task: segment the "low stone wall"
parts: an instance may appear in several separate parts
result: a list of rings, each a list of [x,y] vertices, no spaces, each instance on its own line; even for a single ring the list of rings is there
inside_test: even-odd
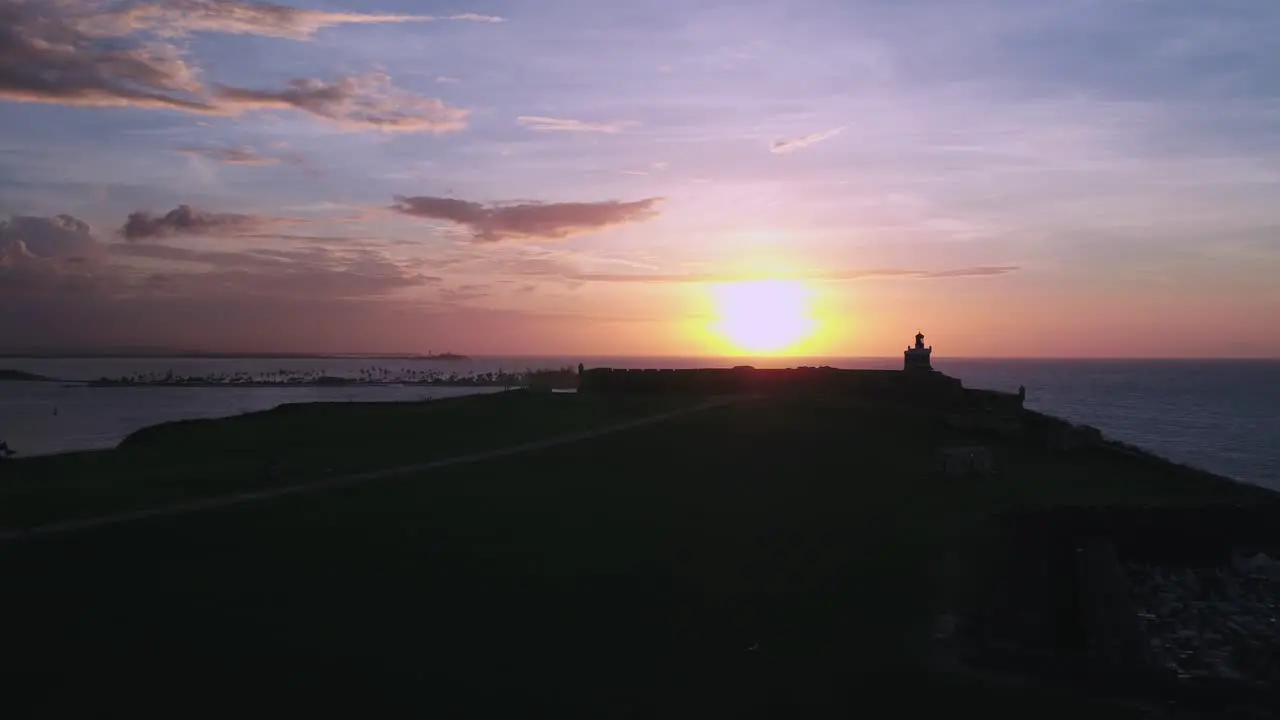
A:
[[[968,409],[974,411],[983,411],[997,413],[1007,413],[1021,410],[1023,406],[1022,397],[1017,394],[991,390],[977,389],[966,389],[964,393],[964,406]]]

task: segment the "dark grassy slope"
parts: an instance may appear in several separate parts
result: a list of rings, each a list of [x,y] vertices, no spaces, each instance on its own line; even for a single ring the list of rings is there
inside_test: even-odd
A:
[[[667,398],[604,398],[518,391],[411,403],[325,403],[286,405],[273,410],[224,419],[177,422],[144,429],[127,438],[117,450],[17,459],[0,466],[0,531],[73,518],[93,516],[322,479],[340,475],[432,461],[582,431],[693,404],[687,400]]]
[[[58,710],[178,696],[178,707],[204,708],[218,702],[258,709],[267,697],[300,708],[535,714],[738,716],[865,709],[872,698],[938,711],[961,696],[916,673],[935,596],[931,562],[941,548],[989,512],[1018,502],[1197,501],[1262,493],[1087,454],[1050,456],[1015,447],[994,448],[1003,476],[977,482],[934,476],[933,450],[959,438],[913,415],[771,399],[690,415],[666,423],[486,464],[222,512],[147,521],[126,527],[0,547],[0,624],[13,688],[0,705],[39,699]],[[1001,708],[983,696],[982,710]]]
[[[52,381],[52,379],[47,377],[23,371],[17,370],[0,368],[0,381],[17,381],[40,382]]]

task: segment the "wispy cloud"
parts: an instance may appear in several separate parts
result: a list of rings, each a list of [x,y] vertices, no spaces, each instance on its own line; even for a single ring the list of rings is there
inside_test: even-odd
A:
[[[154,309],[166,308],[171,301],[207,302],[249,299],[310,302],[387,297],[400,290],[436,284],[443,280],[409,264],[394,261],[378,250],[331,247],[282,248],[252,248],[241,250],[205,250],[148,242],[104,243],[94,235],[88,223],[66,214],[52,217],[16,216],[0,223],[0,308],[11,307],[17,299],[23,308],[43,307],[47,310],[73,299],[96,306],[119,301],[123,297],[149,297],[159,303]],[[188,212],[180,208],[162,218],[153,218],[143,232],[143,240],[154,240],[173,234],[209,232],[270,224],[272,219],[240,215]],[[139,260],[163,263],[168,269],[143,275],[130,263]]]
[[[558,118],[539,116],[519,116],[516,121],[521,125],[535,131],[552,132],[579,132],[620,133],[631,127],[636,126],[640,123],[633,121],[616,121],[604,123],[596,123],[573,119]]]
[[[109,245],[112,256],[145,259],[179,265],[175,271],[150,275],[144,287],[148,294],[192,298],[256,297],[266,299],[332,300],[385,297],[398,290],[439,283],[441,278],[416,272],[390,260],[375,251],[352,255],[321,249],[298,251],[236,251],[202,250],[157,244],[133,243]],[[192,265],[203,269],[180,269]],[[110,278],[119,283],[124,278]]]
[[[200,89],[196,70],[186,62],[177,48],[162,43],[123,45],[96,41],[79,29],[71,19],[60,14],[67,6],[63,4],[28,3],[22,0],[0,0],[0,99],[31,102],[46,102],[83,106],[126,106],[169,109],[208,113],[217,112],[212,105],[198,96]]]
[[[1009,274],[1021,269],[1017,266],[978,266],[949,270],[927,272],[919,277],[930,278],[984,277]]]
[[[485,205],[481,203],[441,197],[414,197],[396,196],[392,209],[406,215],[427,219],[447,221],[468,229],[476,242],[491,242],[514,239],[555,240],[608,228],[617,225],[643,221],[658,216],[656,207],[662,198],[649,198],[633,202],[529,203],[502,205]]]
[[[467,13],[444,16],[334,12],[299,8],[270,3],[252,3],[221,0],[160,0],[83,12],[77,18],[77,27],[88,34],[103,36],[122,36],[140,32],[148,32],[160,37],[177,37],[200,32],[267,36],[298,40],[309,40],[320,30],[345,24],[377,24],[444,21],[503,22],[501,17]]]
[[[775,154],[787,154],[827,140],[837,135],[843,131],[844,127],[842,126],[825,131],[809,134],[801,137],[789,139],[781,139],[774,142],[770,151]]]
[[[653,172],[660,172],[668,169],[668,163],[664,162],[654,162],[648,166],[648,169],[641,170],[639,169],[624,169],[619,171],[623,175],[645,176],[649,175]]]
[[[469,111],[449,106],[437,99],[422,97],[395,87],[390,78],[381,72],[362,76],[341,78],[331,82],[310,78],[295,79],[283,90],[252,89],[217,85],[213,92],[222,108],[232,111],[270,109],[296,109],[327,120],[342,128],[355,130],[374,129],[390,132],[450,132],[466,128]]]
[[[384,72],[328,80],[296,78],[281,89],[255,89],[214,83],[211,92],[200,79],[200,73],[179,48],[160,39],[130,36],[134,31],[167,28],[173,33],[194,28],[208,31],[267,34],[302,40],[317,28],[340,22],[364,22],[350,18],[378,18],[379,23],[390,17],[311,12],[282,6],[185,0],[134,6],[105,15],[89,13],[75,0],[50,4],[13,0],[0,0],[0,100],[100,107],[132,107],[175,110],[208,115],[237,115],[248,110],[295,109],[323,119],[344,129],[413,132],[448,132],[465,128],[468,111],[396,87]],[[167,12],[182,18],[169,25]]]
[[[440,288],[439,295],[441,300],[450,304],[463,303],[486,297],[492,294],[492,290],[488,284],[479,283],[475,284],[465,284],[450,288]]]
[[[277,164],[282,160],[278,157],[260,154],[251,148],[209,147],[180,147],[173,150],[180,154],[201,157],[221,163],[233,165],[260,166]]]
[[[584,272],[560,263],[548,263],[542,259],[523,268],[522,275],[551,275],[567,280],[581,282],[653,284],[692,283],[716,283],[739,282],[761,279],[755,275],[724,273],[615,273]],[[843,282],[879,278],[930,279],[988,277],[1009,274],[1021,270],[1019,266],[978,266],[939,270],[884,268],[831,270],[796,273],[770,274],[771,279]]]
[[[175,153],[205,159],[210,161],[233,166],[256,167],[270,166],[283,163],[294,167],[312,176],[320,176],[324,173],[317,168],[302,153],[281,148],[272,153],[262,153],[251,147],[195,146],[173,148]]]
[[[441,75],[436,77],[435,80],[437,83],[446,84],[460,84],[461,80],[454,77]]]

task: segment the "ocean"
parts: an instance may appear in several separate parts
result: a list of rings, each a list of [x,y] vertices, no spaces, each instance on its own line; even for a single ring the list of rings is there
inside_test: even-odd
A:
[[[935,367],[972,387],[1013,391],[1025,385],[1029,408],[1100,428],[1108,437],[1134,444],[1160,455],[1230,477],[1280,490],[1280,361],[961,359],[935,358]],[[228,416],[297,402],[414,400],[495,391],[491,388],[456,388],[415,386],[255,388],[89,387],[52,383],[0,382],[0,437],[22,456],[113,447],[131,432],[150,425],[181,419]],[[0,359],[0,367],[73,381],[141,374],[202,376],[222,374],[307,373],[355,377],[368,368],[386,369],[391,375],[424,370],[460,374],[570,367],[582,362],[589,367],[698,367],[749,364],[764,368],[821,365],[850,368],[897,368],[901,358],[786,358],[713,360],[705,358],[490,358],[453,361],[357,359],[70,359]]]

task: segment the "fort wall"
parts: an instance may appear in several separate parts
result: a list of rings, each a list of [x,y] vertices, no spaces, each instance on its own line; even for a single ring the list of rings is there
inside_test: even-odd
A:
[[[579,376],[578,392],[598,394],[678,394],[701,395],[742,394],[854,394],[871,399],[914,399],[945,400],[955,404],[968,404],[966,391],[960,380],[935,371],[849,370],[824,367],[817,368],[763,369],[741,367],[679,370],[667,369],[623,369],[601,368],[584,369]],[[974,400],[982,405],[1018,401],[1016,394],[981,392]]]

